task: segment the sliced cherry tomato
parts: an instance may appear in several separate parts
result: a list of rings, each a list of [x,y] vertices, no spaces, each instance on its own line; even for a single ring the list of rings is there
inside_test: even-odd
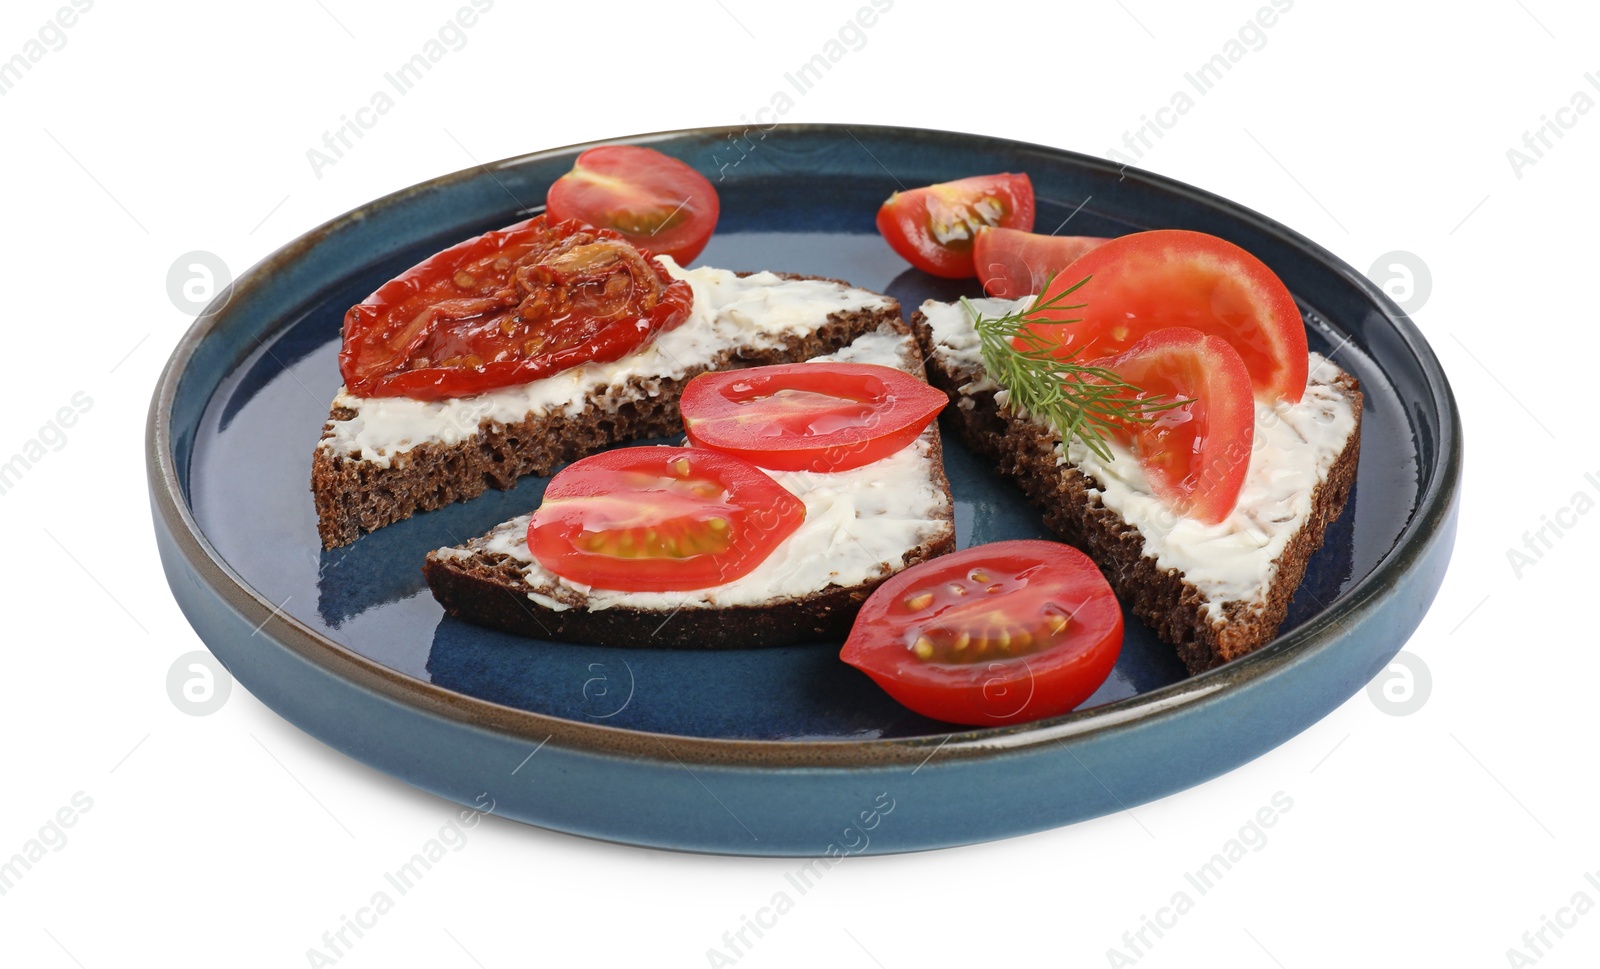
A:
[[[1014,540],[976,546],[919,564],[886,580],[865,602],[841,652],[841,659],[866,673],[897,701],[924,716],[960,724],[990,726],[1038,719],[1067,713],[1091,696],[1111,673],[1123,641],[1123,615],[1110,587],[1094,563],[1076,548],[1048,541]]]
[[[982,226],[1000,226],[1028,231],[1034,226],[1035,202],[1031,181],[1026,174],[1003,173],[966,178],[896,193],[883,203],[877,215],[877,228],[894,251],[921,270],[950,279],[974,276],[973,248],[976,235]]]
[[[1153,330],[1171,326],[1189,327],[1227,339],[1244,359],[1256,393],[1270,400],[1299,401],[1306,387],[1308,354],[1305,330],[1298,308],[1285,286],[1265,264],[1242,248],[1215,236],[1184,230],[1156,230],[1119,237],[1077,259],[1054,280],[1040,301],[1047,302],[1087,277],[1089,282],[1062,301],[1062,305],[1087,304],[1080,310],[1061,308],[1040,311],[1040,316],[1056,320],[1078,320],[1068,325],[1030,326],[1039,337],[1061,343],[1064,352],[1075,352],[1079,361],[1118,354]]]
[[[528,546],[535,559],[558,576],[592,587],[624,591],[673,591],[703,589],[733,581],[753,571],[805,519],[805,504],[762,471],[737,457],[699,449],[649,446],[617,449],[578,460],[553,476],[528,528]]]
[[[1154,493],[1179,513],[1211,525],[1226,519],[1237,503],[1252,452],[1254,433],[1254,397],[1244,360],[1227,340],[1189,328],[1173,327],[1153,331],[1120,355],[1097,363],[1140,390],[1137,399],[1163,398],[1188,402],[1148,413],[1149,420],[1129,425],[1127,431]]]
[[[685,266],[702,251],[713,232],[720,213],[719,197],[708,179],[683,162],[650,148],[626,144],[592,148],[579,155],[572,170],[553,183],[547,194],[547,212],[554,221],[573,219],[601,228],[614,230],[635,245],[670,257]]]
[[[997,226],[979,228],[974,245],[974,264],[987,294],[996,298],[1016,299],[1042,293],[1046,285],[1078,258],[1110,240],[1099,237],[1073,236],[1062,237],[1045,235]]]
[[[608,230],[597,230],[572,222],[550,224],[541,216],[457,244],[427,259],[388,282],[346,314],[339,363],[347,389],[363,397],[403,396],[426,400],[473,395],[545,377],[584,363],[616,360],[683,322],[692,308],[693,292],[687,283],[672,278],[652,257]]]
[[[679,402],[690,444],[733,454],[767,469],[833,472],[862,466],[893,454],[916,439],[948,401],[944,393],[896,368],[869,364],[818,362],[703,373],[689,382]]]

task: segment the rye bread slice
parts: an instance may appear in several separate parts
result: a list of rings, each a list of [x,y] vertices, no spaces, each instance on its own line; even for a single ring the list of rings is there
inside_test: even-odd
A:
[[[1356,476],[1363,399],[1356,379],[1330,363],[1322,364],[1325,382],[1351,403],[1355,428],[1311,496],[1309,515],[1272,564],[1270,583],[1254,599],[1220,602],[1220,618],[1211,619],[1208,595],[1176,569],[1161,567],[1147,551],[1141,530],[1101,503],[1101,483],[1063,459],[1058,449],[1062,438],[1053,428],[996,402],[997,388],[982,366],[942,351],[924,312],[918,309],[910,319],[928,364],[929,383],[949,393],[953,404],[944,411],[943,420],[971,450],[995,461],[999,473],[1013,481],[1043,514],[1044,523],[1066,542],[1083,550],[1098,564],[1121,601],[1175,649],[1191,675],[1247,654],[1274,639],[1313,554],[1321,546],[1327,526],[1342,513]]]
[[[624,601],[593,609],[591,594],[562,583],[531,560],[526,548],[527,515],[519,516],[462,545],[430,552],[422,569],[436,598],[452,616],[473,623],[536,638],[612,646],[699,649],[757,647],[842,639],[848,632],[862,603],[885,578],[907,567],[955,550],[954,518],[937,422],[900,454],[849,473],[853,480],[875,480],[887,461],[900,460],[924,468],[928,485],[940,498],[925,520],[914,520],[913,540],[869,565],[866,578],[844,585],[831,582],[754,602],[700,601],[700,594],[652,594],[657,601],[634,605]],[[900,368],[927,379],[911,330],[897,320],[884,322],[863,338],[894,339]],[[738,598],[738,594],[708,590],[708,599]],[[835,535],[835,542],[853,552],[846,540]],[[833,477],[812,474],[813,481]]]
[[[480,495],[490,488],[508,489],[524,475],[547,475],[563,464],[626,441],[675,434],[681,429],[677,402],[683,386],[696,374],[708,370],[792,362],[835,351],[886,321],[901,321],[898,301],[867,292],[882,305],[830,313],[810,331],[721,349],[712,359],[666,379],[634,377],[621,386],[612,386],[576,413],[555,409],[508,421],[484,419],[465,438],[454,443],[422,442],[381,462],[333,448],[337,425],[357,417],[357,411],[334,403],[313,457],[311,485],[324,549],[346,545],[366,533],[423,512]],[[837,279],[776,273],[782,280],[826,282],[850,291],[857,289]]]

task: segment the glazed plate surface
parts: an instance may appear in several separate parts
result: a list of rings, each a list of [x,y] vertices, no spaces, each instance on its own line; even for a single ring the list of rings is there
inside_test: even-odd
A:
[[[1243,661],[1188,679],[1173,652],[1130,615],[1124,651],[1111,678],[1080,711],[1052,721],[1001,730],[960,729],[909,713],[837,657],[839,643],[710,652],[651,649],[652,629],[639,629],[631,650],[530,641],[445,617],[419,572],[423,556],[538,506],[545,478],[410,519],[329,552],[320,548],[308,485],[311,454],[340,382],[336,362],[342,313],[399,270],[451,243],[540,211],[547,187],[586,145],[544,152],[445,177],[372,203],[302,237],[241,278],[180,344],[152,403],[149,459],[156,526],[173,591],[203,639],[244,685],[291,721],[348,754],[462,804],[489,792],[500,813],[543,826],[628,843],[717,852],[824,855],[877,804],[894,804],[849,851],[899,851],[966,843],[1036,830],[1128,807],[1216,776],[1295,735],[1360,688],[1403,644],[1434,597],[1453,543],[1461,438],[1455,406],[1436,360],[1410,321],[1355,270],[1281,225],[1202,191],[1086,156],[1015,142],[945,132],[824,125],[678,132],[629,138],[685,160],[715,181],[722,200],[722,222],[697,264],[831,276],[898,297],[907,316],[925,299],[980,294],[975,281],[943,281],[908,268],[875,233],[876,206],[895,189],[999,170],[1029,172],[1039,197],[1037,230],[1108,236],[1159,226],[1207,230],[1245,246],[1275,269],[1302,305],[1311,345],[1360,379],[1366,398],[1359,477],[1348,506],[1313,559],[1277,641]],[[1018,491],[946,436],[960,547],[1004,539],[1050,537]]]

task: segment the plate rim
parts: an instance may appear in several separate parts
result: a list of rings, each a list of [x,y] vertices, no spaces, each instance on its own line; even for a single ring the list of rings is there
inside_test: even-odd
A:
[[[1418,326],[1375,284],[1317,242],[1249,207],[1176,179],[1068,149],[988,135],[908,126],[783,123],[766,130],[772,133],[927,135],[1060,155],[1085,168],[1120,177],[1224,211],[1291,248],[1305,252],[1368,296],[1381,309],[1385,322],[1416,361],[1439,419],[1439,462],[1432,468],[1409,521],[1369,574],[1303,624],[1242,658],[1158,689],[1042,721],[905,738],[811,741],[696,737],[578,721],[503,705],[409,676],[350,649],[279,610],[227,564],[205,536],[181,491],[171,424],[178,389],[197,350],[227,319],[227,307],[283,266],[297,261],[339,230],[412,199],[488,173],[607,144],[646,144],[686,137],[725,137],[745,134],[750,125],[690,127],[590,141],[516,155],[437,176],[365,202],[300,235],[263,258],[216,295],[175,346],[158,379],[150,405],[145,435],[147,475],[153,511],[196,578],[219,600],[297,656],[371,693],[453,722],[537,743],[542,741],[579,752],[703,765],[743,765],[767,768],[861,768],[927,761],[933,748],[954,760],[1024,752],[1051,744],[1132,729],[1196,707],[1275,674],[1311,654],[1339,646],[1338,628],[1392,596],[1397,582],[1428,549],[1459,496],[1463,455],[1461,418],[1446,373]],[[542,205],[517,210],[536,213]]]

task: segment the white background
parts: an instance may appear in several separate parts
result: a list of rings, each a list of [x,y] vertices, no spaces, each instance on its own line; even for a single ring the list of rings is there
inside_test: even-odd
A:
[[[745,0],[638,5],[497,3],[450,54],[339,162],[316,175],[305,154],[453,16],[454,0],[114,4],[101,0],[0,100],[7,318],[0,456],[18,452],[80,390],[94,405],[0,501],[7,565],[0,860],[18,850],[78,792],[93,805],[0,901],[0,961],[17,966],[265,966],[298,965],[452,814],[453,809],[302,736],[241,688],[211,717],[180,712],[164,686],[169,665],[200,644],[172,601],[155,560],[141,443],[148,397],[164,358],[191,321],[168,297],[166,274],[181,253],[205,249],[239,272],[301,232],[381,194],[476,162],[630,132],[733,123],[757,109],[854,14],[857,0],[771,5]],[[901,857],[853,858],[797,903],[738,965],[1106,965],[1123,941],[1279,791],[1293,801],[1268,838],[1138,960],[1145,966],[1501,965],[1580,892],[1599,904],[1600,839],[1593,822],[1594,561],[1600,516],[1566,513],[1600,461],[1593,449],[1598,112],[1562,114],[1571,130],[1519,172],[1506,153],[1581,91],[1600,99],[1594,6],[1543,0],[1442,4],[1297,0],[1238,65],[1140,163],[1239,201],[1306,233],[1363,271],[1392,249],[1415,253],[1431,269],[1432,293],[1414,315],[1453,379],[1467,426],[1468,470],[1458,546],[1444,589],[1407,649],[1431,670],[1432,691],[1415,714],[1393,717],[1363,693],[1283,747],[1215,781],[1124,814],[1001,843]],[[997,1],[943,8],[901,0],[784,120],[880,123],[971,130],[1105,155],[1246,24],[1258,4],[1098,0],[1033,7]],[[692,856],[604,845],[489,818],[337,964],[351,966],[706,965],[726,932],[769,901],[798,862]],[[1600,912],[1569,910],[1540,965],[1591,966],[1600,952]],[[58,7],[54,0],[9,0],[0,14],[0,60],[22,51]],[[1557,515],[1573,525],[1519,575],[1506,552]]]

